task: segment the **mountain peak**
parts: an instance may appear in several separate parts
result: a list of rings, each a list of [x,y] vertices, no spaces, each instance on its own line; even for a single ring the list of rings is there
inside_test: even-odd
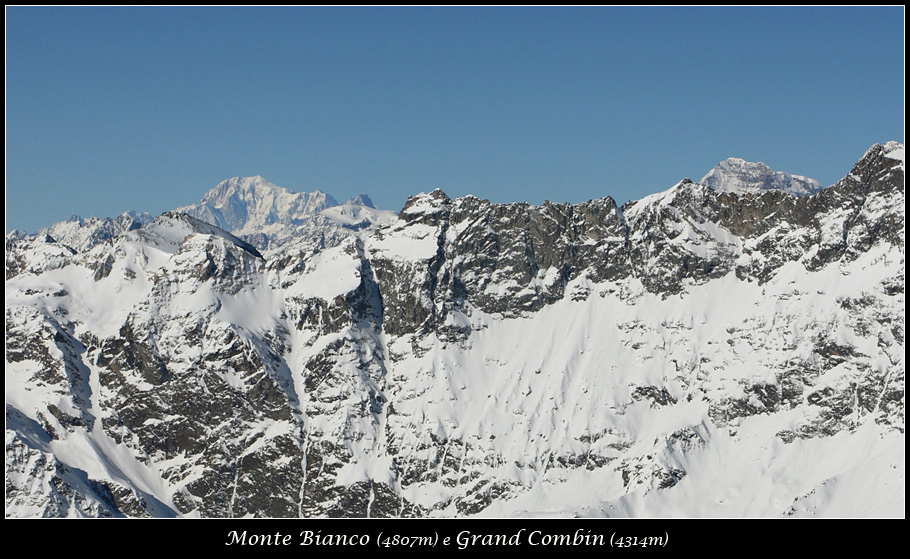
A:
[[[864,155],[863,160],[871,155],[876,155],[880,154],[891,159],[894,159],[904,161],[904,144],[896,141],[890,141],[883,144],[877,143],[871,146]]]
[[[270,182],[260,175],[246,177],[235,177],[222,181],[204,195],[200,203],[175,210],[190,215],[226,230],[238,233],[258,232],[271,224],[295,225],[329,207],[337,206],[338,202],[331,196],[318,190],[310,193],[296,193]]]
[[[813,194],[824,187],[819,182],[813,179],[799,175],[795,175],[773,169],[763,162],[751,162],[735,157],[730,157],[722,161],[699,181],[715,190],[726,192],[751,193],[760,192],[767,190],[780,190],[796,195]]]
[[[218,205],[223,204],[227,198],[236,195],[244,197],[260,195],[267,193],[272,193],[277,194],[290,192],[288,190],[272,183],[260,175],[247,177],[233,177],[220,182],[203,196],[202,201]]]
[[[438,188],[429,193],[422,192],[416,195],[409,196],[402,209],[399,213],[399,218],[410,221],[427,218],[433,221],[448,207],[452,206],[452,201],[445,193],[442,189]]]
[[[344,203],[347,205],[358,205],[370,208],[376,208],[369,196],[365,193],[361,193],[354,197],[349,199]]]

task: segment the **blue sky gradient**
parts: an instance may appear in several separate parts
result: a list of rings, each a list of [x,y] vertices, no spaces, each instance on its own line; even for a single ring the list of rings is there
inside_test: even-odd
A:
[[[735,156],[832,184],[875,142],[904,141],[904,7],[755,8],[107,8],[15,7],[6,9],[6,228],[32,231],[73,215],[115,216],[129,209],[154,213],[197,202],[207,190],[225,178],[258,174],[293,191],[323,190],[341,200],[365,191],[382,208],[399,210],[408,195],[441,187],[452,197],[472,194],[498,202],[578,202],[610,195],[620,203],[668,188],[686,176],[697,180],[724,158]]]

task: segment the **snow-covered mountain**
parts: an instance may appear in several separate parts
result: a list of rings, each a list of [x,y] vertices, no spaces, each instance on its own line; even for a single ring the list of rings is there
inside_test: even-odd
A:
[[[253,177],[237,177],[223,181],[206,193],[200,203],[175,209],[176,213],[184,213],[205,221],[245,239],[261,249],[275,248],[289,242],[298,241],[301,237],[324,236],[328,232],[330,238],[342,238],[348,235],[346,230],[359,230],[394,220],[394,212],[376,209],[367,194],[361,194],[341,205],[330,195],[320,191],[295,193],[276,185],[257,175]]]
[[[173,212],[83,252],[59,250],[48,240],[7,236],[6,379],[7,516],[662,516],[904,516],[904,174],[903,145],[873,145],[842,181],[811,195],[724,192],[690,181],[620,207],[610,197],[581,204],[496,204],[471,196],[453,200],[440,190],[411,197],[396,217],[360,230],[332,225],[318,234],[320,215],[299,225],[306,231],[264,251],[218,226]]]
[[[347,200],[344,205],[362,206],[368,208],[376,209],[370,197],[364,193],[360,194]]]
[[[822,184],[813,179],[802,176],[774,170],[762,162],[749,162],[739,158],[728,158],[720,163],[701,179],[701,183],[721,192],[756,193],[768,190],[779,190],[796,195],[803,195],[815,193],[823,188]]]
[[[134,230],[151,221],[154,217],[145,212],[139,213],[132,211],[128,211],[115,218],[102,218],[92,217],[84,219],[76,215],[71,216],[68,220],[57,223],[47,228],[42,228],[36,233],[37,237],[50,237],[53,241],[69,247],[79,252],[83,252],[98,244],[112,239],[128,231]]]
[[[338,205],[337,201],[329,195],[318,190],[311,193],[295,193],[276,185],[257,175],[252,177],[235,177],[221,182],[205,194],[200,203],[175,209],[176,212],[185,213],[226,230],[242,234],[257,233],[267,231],[277,225],[295,225],[329,207]]]
[[[103,218],[91,217],[87,219],[74,215],[67,220],[39,230],[33,236],[19,230],[14,230],[7,234],[5,246],[7,277],[26,271],[36,272],[66,263],[66,258],[75,254],[85,252],[99,244],[110,241],[127,232],[137,229],[153,220],[149,214],[128,211],[115,218]]]
[[[396,212],[387,210],[378,210],[369,206],[349,203],[328,208],[321,210],[320,215],[341,226],[351,229],[363,229],[377,224],[382,225],[387,225],[396,221],[397,216]]]

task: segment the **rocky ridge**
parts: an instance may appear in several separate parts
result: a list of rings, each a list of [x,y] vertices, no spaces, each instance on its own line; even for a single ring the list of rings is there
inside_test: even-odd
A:
[[[472,196],[453,200],[440,190],[411,197],[391,224],[297,236],[267,250],[198,219],[171,213],[81,252],[52,241],[7,237],[7,516],[460,516],[471,515],[712,516],[853,515],[872,503],[898,506],[892,486],[903,481],[904,367],[904,186],[903,145],[873,145],[843,180],[812,195],[798,197],[776,190],[753,193],[723,192],[691,180],[622,207],[609,197],[580,204],[495,204]],[[882,482],[880,490],[855,495],[848,513],[817,497],[829,484],[848,489],[870,475]]]

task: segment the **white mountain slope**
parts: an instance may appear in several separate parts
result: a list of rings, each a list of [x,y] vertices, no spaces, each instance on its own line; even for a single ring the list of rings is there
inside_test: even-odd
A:
[[[84,252],[99,244],[112,239],[128,231],[134,230],[151,221],[153,217],[146,212],[140,213],[128,211],[115,218],[102,218],[92,217],[84,219],[76,215],[71,216],[68,220],[56,223],[48,227],[39,229],[33,236],[22,231],[14,230],[6,235],[7,241],[34,241],[46,243],[55,243],[77,252]]]
[[[320,215],[324,216],[341,226],[358,229],[372,226],[373,225],[387,225],[392,223],[397,220],[397,213],[389,210],[379,210],[368,206],[349,203],[328,208],[321,211]]]
[[[285,226],[297,224],[326,208],[338,205],[337,201],[329,195],[318,190],[311,193],[295,193],[276,185],[257,175],[252,177],[236,177],[223,181],[206,193],[200,203],[179,208],[173,211],[187,214],[237,234],[268,232],[278,226]]]
[[[797,195],[812,194],[822,189],[823,185],[814,179],[774,170],[762,162],[749,162],[739,158],[728,158],[720,163],[699,181],[718,191],[744,193],[755,193],[767,190],[779,190]]]
[[[310,236],[258,254],[231,234],[174,213],[82,254],[55,255],[55,265],[6,270],[7,516],[526,516],[739,517],[904,515],[904,166],[899,147],[875,145],[839,183],[810,196],[723,193],[689,181],[620,208],[609,198],[576,205],[495,204],[473,197],[452,200],[439,190],[410,198],[394,222],[320,243]],[[33,264],[44,254],[8,239]]]
[[[201,202],[194,205],[178,208],[173,212],[184,213],[212,224],[252,243],[260,249],[275,249],[289,242],[296,242],[303,238],[324,237],[328,239],[345,238],[351,232],[394,221],[395,212],[375,209],[368,195],[362,194],[341,204],[330,195],[317,190],[311,193],[295,193],[276,185],[257,175],[253,177],[237,177],[223,181],[206,193]]]

